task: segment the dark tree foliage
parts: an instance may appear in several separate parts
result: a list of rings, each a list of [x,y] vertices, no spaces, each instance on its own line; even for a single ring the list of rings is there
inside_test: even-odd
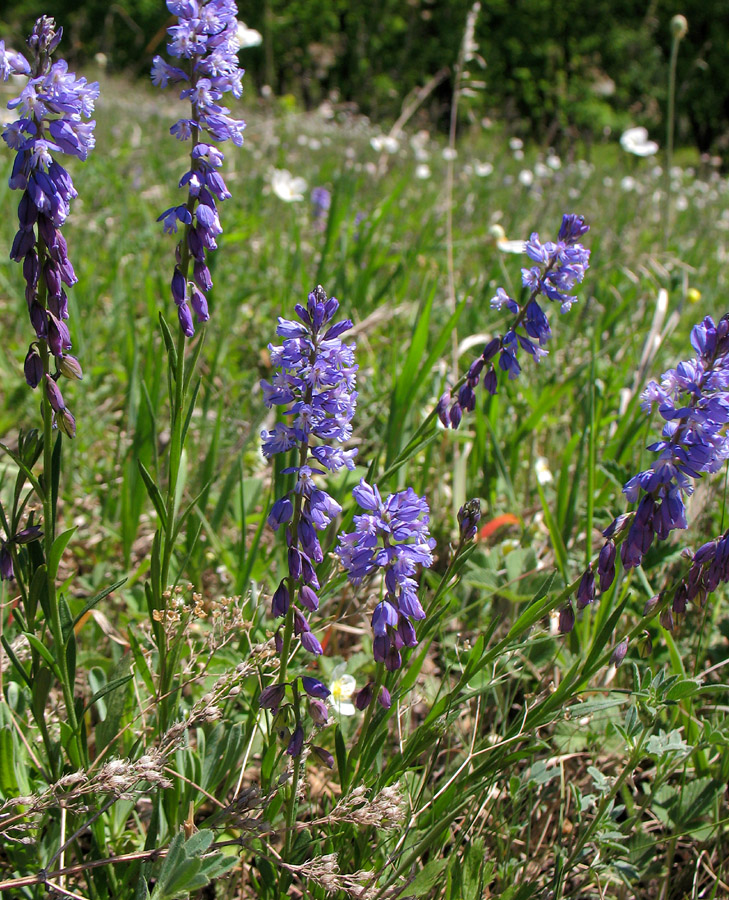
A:
[[[729,134],[729,24],[724,0],[593,0],[486,0],[479,15],[476,36],[487,69],[476,74],[487,82],[486,90],[463,108],[477,116],[486,114],[507,122],[509,129],[557,146],[580,136],[589,140],[633,124],[645,124],[657,139],[663,140],[672,15],[685,14],[690,30],[680,47],[677,86],[678,140],[695,144],[702,151],[726,149]],[[264,35],[263,45],[244,51],[249,89],[269,84],[277,94],[290,93],[308,107],[333,94],[375,118],[396,117],[406,94],[457,59],[470,0],[239,0],[240,18]],[[111,68],[143,75],[155,53],[164,51],[164,30],[169,18],[163,0],[46,0],[17,0],[0,14],[0,30],[18,46],[38,14],[53,14],[67,31],[66,54],[77,64],[103,51]],[[438,125],[447,122],[453,86],[446,78],[429,99],[427,112]]]

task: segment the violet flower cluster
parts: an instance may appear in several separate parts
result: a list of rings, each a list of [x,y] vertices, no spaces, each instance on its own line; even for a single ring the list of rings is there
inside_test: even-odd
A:
[[[169,130],[179,140],[192,140],[191,167],[181,178],[179,186],[188,188],[187,203],[166,209],[159,218],[166,232],[177,233],[178,222],[184,225],[184,235],[176,250],[177,262],[170,287],[183,333],[190,338],[195,333],[190,305],[199,324],[209,319],[207,295],[212,287],[212,278],[206,259],[206,253],[217,248],[216,238],[223,232],[215,202],[229,199],[231,195],[219,171],[225,157],[212,142],[231,140],[237,147],[242,145],[245,122],[229,117],[230,110],[219,102],[227,91],[237,98],[241,96],[243,71],[238,67],[237,8],[233,0],[167,0],[167,8],[179,21],[167,30],[170,38],[167,48],[170,55],[181,60],[181,67],[171,65],[158,56],[153,59],[152,83],[163,88],[170,84],[181,85],[180,98],[191,103],[190,118],[181,118]],[[189,258],[193,259],[193,279],[188,282]]]
[[[0,40],[0,74],[5,81],[11,75],[27,76],[28,80],[20,95],[8,103],[8,108],[17,111],[19,118],[5,127],[2,137],[16,155],[9,183],[11,189],[24,191],[18,209],[19,229],[13,242],[10,258],[22,263],[29,317],[37,338],[30,346],[24,365],[25,380],[34,389],[43,381],[46,398],[52,410],[54,424],[70,437],[75,437],[75,419],[65,404],[58,382],[60,375],[80,379],[83,374],[78,361],[67,352],[72,346],[68,325],[68,304],[65,289],[77,281],[61,229],[69,214],[71,200],[77,196],[71,177],[53,154],[67,154],[85,161],[94,144],[94,121],[88,121],[99,93],[98,85],[69,72],[67,63],[62,58],[52,62],[52,55],[62,38],[62,28],[56,28],[53,18],[43,17],[38,19],[28,40],[31,62],[21,54],[7,49]],[[55,359],[55,371],[51,371],[49,353]]]
[[[308,295],[306,307],[298,303],[295,308],[299,321],[278,318],[277,334],[284,340],[281,346],[269,345],[271,361],[279,370],[270,383],[264,380],[260,383],[267,408],[282,406],[288,422],[278,422],[273,429],[262,431],[263,452],[266,458],[298,448],[298,463],[283,472],[297,475],[293,490],[275,502],[267,520],[274,530],[285,524],[288,550],[288,576],[281,581],[272,598],[272,616],[286,618],[294,599],[298,601],[293,607],[293,629],[306,650],[317,655],[323,651],[312,631],[305,613],[318,610],[319,600],[316,592],[320,587],[315,568],[324,558],[318,535],[341,511],[340,505],[316,483],[316,477],[341,468],[353,469],[356,449],[346,450],[341,447],[351,436],[351,422],[356,406],[356,374],[358,367],[354,361],[354,345],[342,343],[341,336],[353,326],[349,319],[330,325],[340,305],[335,298],[329,298],[320,285]]]
[[[626,570],[640,566],[655,539],[665,540],[673,530],[687,528],[684,498],[693,492],[693,482],[705,474],[715,473],[729,457],[729,438],[726,427],[729,422],[729,315],[716,322],[708,316],[692,329],[690,340],[696,355],[664,373],[660,383],[651,380],[641,396],[643,410],[648,413],[655,404],[665,422],[661,438],[646,449],[657,455],[650,467],[633,476],[622,488],[629,502],[638,504],[635,512],[624,513],[613,520],[603,533],[607,540],[600,551],[595,572],[589,567],[582,576],[576,596],[578,610],[594,601],[596,587],[605,592],[613,582],[619,543],[620,560]],[[686,599],[692,600],[703,591],[714,589],[723,578],[729,547],[711,543],[697,552],[698,566],[674,599],[674,612],[684,612]]]
[[[563,218],[557,241],[542,244],[537,233],[533,233],[525,245],[525,252],[535,264],[529,268],[522,268],[522,284],[529,292],[528,299],[521,305],[500,287],[491,301],[491,307],[500,311],[504,307],[515,316],[506,333],[493,338],[469,368],[464,382],[458,390],[455,399],[448,390],[441,397],[437,406],[438,416],[445,427],[458,428],[464,412],[475,409],[475,389],[482,377],[485,389],[492,395],[496,393],[498,378],[495,361],[498,356],[498,368],[512,380],[520,374],[519,349],[523,350],[537,362],[549,352],[543,348],[552,334],[547,316],[537,300],[540,295],[553,302],[558,302],[562,313],[567,313],[577,299],[571,294],[576,284],[581,283],[589,264],[590,251],[578,241],[589,229],[581,215],[565,214]]]
[[[433,560],[432,551],[435,544],[428,531],[429,509],[426,499],[419,497],[412,488],[390,495],[383,501],[377,488],[362,480],[352,494],[366,513],[354,517],[355,531],[341,534],[336,552],[352,583],[358,586],[365,578],[380,570],[384,577],[384,597],[376,606],[372,616],[375,661],[383,662],[388,671],[396,671],[402,665],[401,648],[417,646],[417,640],[413,620],[425,619],[425,613],[417,595],[418,584],[414,577],[418,566],[431,567]]]

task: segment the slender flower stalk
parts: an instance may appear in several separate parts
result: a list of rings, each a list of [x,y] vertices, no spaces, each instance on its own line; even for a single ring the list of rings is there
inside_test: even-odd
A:
[[[270,382],[260,382],[267,408],[281,406],[289,423],[279,422],[270,430],[262,431],[263,452],[266,457],[298,449],[297,464],[282,470],[297,477],[293,490],[275,501],[267,520],[274,531],[285,525],[288,567],[288,575],[282,579],[272,598],[272,616],[286,618],[281,649],[280,683],[285,681],[288,657],[292,636],[297,637],[308,652],[317,655],[323,651],[312,631],[306,614],[318,610],[319,600],[316,592],[320,587],[315,568],[325,556],[316,533],[326,528],[341,511],[339,504],[317,484],[316,478],[325,472],[354,467],[356,449],[345,450],[341,447],[351,436],[351,422],[356,406],[357,393],[355,389],[357,366],[354,361],[354,344],[344,344],[340,337],[353,326],[349,319],[330,325],[339,307],[336,298],[329,298],[319,285],[308,297],[306,306],[295,305],[298,322],[279,318],[277,333],[284,340],[281,346],[268,345],[272,361],[280,370]]]
[[[8,102],[8,108],[17,112],[18,118],[4,128],[3,139],[16,155],[9,183],[11,189],[23,191],[18,210],[19,227],[9,257],[22,264],[28,313],[36,338],[30,345],[24,364],[25,380],[33,390],[42,384],[44,490],[38,495],[43,504],[43,532],[46,569],[48,626],[53,637],[56,672],[63,690],[68,722],[73,732],[76,762],[85,759],[88,753],[79,733],[74,701],[73,674],[68,664],[55,581],[58,562],[52,562],[56,528],[55,492],[49,488],[60,476],[53,450],[53,429],[57,429],[71,439],[76,435],[76,420],[66,405],[59,383],[61,376],[77,379],[83,377],[79,362],[68,353],[72,346],[68,325],[68,302],[65,290],[77,281],[61,229],[69,214],[71,202],[77,195],[70,175],[56,158],[63,153],[85,161],[94,144],[94,120],[89,121],[99,90],[98,85],[76,77],[63,59],[52,60],[63,34],[51,17],[38,19],[28,40],[29,58],[7,49],[0,40],[0,75],[4,81],[12,74],[28,78],[18,97]],[[3,544],[2,562],[3,578],[12,573],[8,564],[9,544],[18,542],[19,534]],[[29,540],[41,537],[36,529]]]
[[[498,376],[495,361],[498,356],[498,369],[507,373],[511,381],[520,374],[519,349],[523,350],[537,362],[549,352],[543,348],[552,334],[548,319],[537,299],[540,295],[552,302],[559,302],[562,314],[568,312],[576,299],[571,293],[576,284],[581,283],[589,264],[590,251],[578,241],[589,229],[580,215],[564,215],[557,241],[542,244],[537,233],[533,233],[525,245],[525,252],[536,265],[522,269],[522,283],[529,292],[526,302],[520,304],[499,287],[491,302],[491,307],[500,311],[504,306],[514,317],[507,331],[491,340],[477,359],[473,361],[454,399],[448,390],[440,399],[436,410],[444,427],[458,428],[464,412],[474,410],[476,401],[475,389],[482,377],[485,389],[492,395],[497,392]]]
[[[180,326],[187,338],[195,335],[191,307],[199,324],[209,319],[207,295],[213,286],[205,254],[217,248],[216,238],[223,232],[215,200],[221,202],[232,197],[219,171],[225,158],[213,142],[231,140],[237,146],[242,146],[245,123],[229,116],[230,110],[219,103],[225,93],[230,92],[237,98],[241,97],[243,71],[238,66],[237,8],[233,0],[167,0],[167,7],[177,18],[177,24],[169,28],[168,53],[181,61],[181,67],[171,65],[158,56],[153,59],[152,82],[163,89],[170,84],[181,85],[180,98],[191,103],[190,115],[177,121],[170,130],[177,140],[192,140],[190,169],[181,178],[179,187],[187,187],[187,203],[168,208],[159,217],[166,232],[176,233],[180,222],[184,227],[184,235],[177,247],[177,261],[171,283],[172,296],[177,307]],[[192,281],[187,280],[192,259]]]
[[[19,118],[6,126],[2,138],[16,154],[9,186],[23,192],[18,209],[19,228],[10,253],[11,259],[22,263],[29,317],[37,339],[30,344],[24,367],[26,381],[33,390],[43,382],[45,391],[44,407],[53,427],[57,427],[69,437],[75,437],[75,419],[65,404],[58,382],[61,375],[75,379],[83,377],[78,361],[66,352],[71,349],[66,288],[77,282],[61,229],[69,214],[71,201],[78,195],[69,174],[56,157],[63,153],[85,161],[94,144],[94,121],[88,121],[99,93],[98,85],[76,77],[63,59],[53,61],[52,54],[60,42],[63,32],[50,17],[38,19],[28,42],[31,62],[20,54],[6,49],[0,40],[0,74],[5,81],[11,75],[27,76],[27,82],[19,96],[8,103],[8,108],[17,112]]]
[[[164,521],[160,526],[154,551],[160,556],[159,565],[151,567],[158,574],[151,585],[151,607],[153,611],[165,607],[164,593],[169,585],[171,564],[178,527],[178,482],[184,442],[183,424],[191,412],[187,407],[187,392],[192,372],[185,369],[186,339],[194,335],[193,313],[199,324],[209,320],[208,295],[212,285],[207,253],[217,248],[216,238],[223,232],[216,203],[231,197],[220,171],[224,157],[215,144],[228,140],[240,147],[245,123],[230,116],[230,110],[219,103],[226,92],[241,97],[243,72],[238,66],[237,8],[233,0],[168,0],[167,8],[178,20],[168,31],[167,51],[181,63],[175,67],[158,56],[153,61],[152,78],[154,84],[165,89],[169,84],[181,87],[179,98],[190,103],[189,115],[178,120],[169,130],[179,141],[191,140],[190,167],[180,180],[179,186],[187,189],[187,202],[167,209],[159,217],[166,232],[177,233],[179,223],[183,225],[183,235],[176,248],[176,262],[171,281],[171,294],[176,305],[180,328],[175,349],[168,348],[172,373],[171,430]],[[160,653],[160,672],[161,720],[166,724],[177,650],[174,646],[168,655],[167,638],[163,627],[157,623],[153,625]]]

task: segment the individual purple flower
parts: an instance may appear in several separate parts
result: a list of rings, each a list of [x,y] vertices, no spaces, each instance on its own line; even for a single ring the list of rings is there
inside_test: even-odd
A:
[[[27,544],[40,539],[43,535],[41,526],[32,524],[17,532],[6,540],[0,539],[0,580],[10,580],[14,578],[13,558],[11,550],[11,544],[22,545]]]
[[[366,513],[354,517],[354,532],[340,534],[336,551],[352,583],[356,586],[373,573],[380,572],[384,580],[384,596],[374,609],[372,616],[374,658],[392,672],[402,664],[400,649],[405,646],[412,647],[418,645],[412,621],[425,618],[425,613],[417,595],[418,584],[414,577],[419,566],[429,568],[433,561],[432,551],[435,544],[428,531],[429,511],[427,500],[419,497],[412,488],[390,495],[383,501],[377,488],[362,480],[352,495]]]
[[[242,146],[245,123],[230,116],[230,110],[219,102],[228,91],[237,99],[241,96],[243,71],[238,66],[237,8],[233,0],[167,0],[167,8],[177,19],[177,24],[168,28],[169,41],[167,47],[169,54],[181,60],[180,67],[171,65],[158,56],[153,59],[152,82],[163,89],[172,84],[180,88],[180,98],[191,103],[190,117],[178,120],[169,130],[177,139],[192,141],[191,167],[181,178],[179,186],[188,190],[187,203],[168,208],[157,219],[163,222],[165,232],[176,233],[181,224],[185,233],[177,247],[178,263],[172,281],[172,295],[177,307],[180,326],[186,337],[194,336],[193,311],[198,324],[209,319],[207,295],[213,286],[205,254],[217,248],[216,238],[223,232],[216,204],[232,197],[220,173],[224,157],[214,142],[232,141],[235,146]],[[188,280],[190,260],[193,264],[193,281]]]
[[[328,470],[353,469],[356,450],[344,451],[341,446],[351,437],[351,420],[356,407],[357,393],[355,389],[357,366],[354,360],[354,344],[344,344],[341,338],[353,325],[348,319],[332,324],[340,304],[335,298],[329,298],[319,285],[308,297],[306,306],[297,303],[295,309],[298,321],[279,318],[277,333],[284,342],[279,346],[269,345],[270,358],[278,370],[271,382],[261,381],[265,405],[270,409],[280,406],[287,423],[277,422],[273,428],[262,432],[263,454],[268,457],[297,448],[297,465],[283,469],[283,473],[296,476],[292,490],[273,504],[267,520],[274,530],[286,524],[288,575],[281,583],[274,597],[272,611],[275,616],[287,615],[291,598],[296,598],[294,631],[308,652],[321,653],[321,645],[312,633],[301,609],[312,612],[318,609],[319,599],[316,592],[319,588],[315,566],[325,558],[318,536],[341,513],[341,507],[316,481]]]
[[[302,686],[307,694],[311,697],[321,700],[325,700],[331,693],[328,687],[316,678],[309,676],[302,676],[301,678]]]
[[[14,577],[13,561],[8,542],[4,541],[0,541],[0,581],[5,580],[12,580]]]
[[[259,707],[272,710],[277,711],[281,704],[285,695],[286,683],[282,684],[277,684],[269,686],[263,689],[259,698]]]
[[[332,769],[334,765],[334,757],[332,753],[324,748],[317,746],[311,746],[313,751],[328,768]]]
[[[19,118],[5,126],[2,137],[16,155],[9,183],[11,189],[23,191],[18,208],[19,229],[11,247],[11,259],[22,263],[29,317],[37,338],[30,346],[24,365],[25,380],[33,389],[51,375],[51,357],[55,358],[54,380],[61,374],[81,377],[81,369],[77,360],[66,364],[66,351],[71,348],[70,334],[65,321],[68,317],[67,289],[77,281],[61,229],[70,211],[70,203],[78,195],[69,174],[55,157],[62,153],[84,161],[94,145],[94,121],[83,122],[91,116],[99,90],[98,85],[69,72],[67,63],[61,59],[53,61],[51,56],[62,38],[62,28],[56,28],[53,18],[43,17],[38,19],[28,40],[31,61],[0,44],[0,77],[6,81],[10,75],[27,76],[27,82],[17,97],[8,103],[8,108],[16,111]],[[56,410],[55,424],[69,436],[75,436],[75,421],[64,405],[63,411]]]
[[[304,739],[304,734],[303,729],[300,723],[298,723],[295,728],[285,752],[293,758],[300,756],[303,749]]]
[[[575,623],[575,613],[571,601],[560,609],[558,623],[558,627],[559,633],[564,634],[571,632],[573,630]]]
[[[471,365],[455,399],[450,392],[444,393],[437,406],[437,414],[445,427],[458,428],[464,412],[475,409],[475,390],[482,377],[485,390],[492,395],[496,393],[499,371],[504,372],[511,381],[521,373],[519,354],[522,350],[538,362],[548,353],[543,347],[551,337],[551,330],[547,316],[537,300],[540,295],[553,302],[558,302],[562,313],[568,312],[576,299],[571,293],[576,285],[582,281],[589,264],[590,251],[578,241],[589,229],[580,215],[564,214],[557,242],[541,243],[538,233],[533,233],[525,245],[525,252],[536,265],[522,269],[522,285],[529,292],[526,301],[521,303],[508,295],[504,288],[499,287],[491,301],[491,309],[509,311],[514,317],[508,329],[500,336],[494,338],[487,344],[482,353]]]

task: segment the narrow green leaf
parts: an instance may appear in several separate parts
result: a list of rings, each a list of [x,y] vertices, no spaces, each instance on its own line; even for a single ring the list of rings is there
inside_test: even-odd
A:
[[[13,451],[5,444],[0,441],[0,449],[9,456],[23,473],[27,479],[32,485],[40,501],[45,500],[45,492],[40,483],[31,470],[25,463],[21,457]]]
[[[174,340],[173,339],[168,324],[160,311],[159,316],[159,320],[164,342],[167,350],[169,362],[169,369],[174,372],[177,370],[177,353]]]
[[[12,647],[4,635],[0,635],[0,640],[7,655],[16,670],[28,686],[32,688],[32,681],[17,657]]]
[[[139,470],[147,490],[148,495],[154,506],[160,521],[161,529],[166,532],[167,528],[167,515],[163,498],[160,490],[141,460],[138,459],[137,462]]]
[[[24,631],[23,636],[27,639],[30,644],[46,662],[50,666],[56,677],[60,678],[60,675],[56,661],[49,648],[44,645],[34,634]]]
[[[76,616],[73,621],[74,627],[81,621],[88,612],[115,590],[124,584],[127,579],[123,578],[98,593],[93,597],[87,601],[82,609]]]
[[[104,686],[95,692],[86,704],[84,708],[84,713],[94,705],[99,700],[132,680],[133,676],[130,674],[118,678],[105,684]]]

